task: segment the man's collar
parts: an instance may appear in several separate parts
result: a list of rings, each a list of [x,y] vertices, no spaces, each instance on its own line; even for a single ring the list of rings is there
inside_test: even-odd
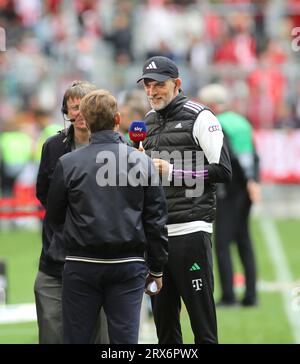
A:
[[[122,134],[116,131],[112,130],[103,130],[96,132],[92,133],[91,138],[91,143],[117,143],[128,144],[126,140]]]

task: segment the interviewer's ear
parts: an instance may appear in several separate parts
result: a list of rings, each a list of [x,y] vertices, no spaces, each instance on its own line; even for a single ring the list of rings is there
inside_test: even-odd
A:
[[[176,88],[178,91],[180,89],[182,82],[183,81],[179,78],[176,78],[174,82],[175,82]]]
[[[90,125],[86,122],[86,119],[85,121],[86,127],[89,132],[91,133]]]
[[[121,116],[120,112],[116,112],[115,117],[114,115],[115,127],[118,127],[120,124],[121,120]]]

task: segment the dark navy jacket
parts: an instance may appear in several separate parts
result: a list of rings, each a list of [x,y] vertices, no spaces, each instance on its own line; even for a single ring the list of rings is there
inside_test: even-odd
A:
[[[119,133],[108,130],[93,133],[90,145],[63,156],[58,162],[49,191],[47,204],[48,216],[52,224],[64,224],[63,236],[67,252],[67,259],[86,260],[108,263],[137,260],[146,254],[147,260],[151,273],[161,273],[167,260],[167,208],[163,189],[159,182],[153,164],[148,156],[123,143]]]

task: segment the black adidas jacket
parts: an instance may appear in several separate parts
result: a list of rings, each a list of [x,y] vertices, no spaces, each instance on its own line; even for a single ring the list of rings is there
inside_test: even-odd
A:
[[[196,143],[193,134],[194,124],[200,113],[207,109],[211,114],[210,110],[197,103],[193,102],[181,93],[163,110],[156,111],[152,110],[146,116],[146,123],[148,131],[147,138],[143,143],[145,150],[153,156],[154,151],[171,153],[176,151],[180,153],[181,160],[186,161],[185,153],[188,152],[194,153],[191,159],[191,169],[195,169],[196,165],[196,152],[203,152],[201,145]],[[216,183],[221,182],[228,182],[231,178],[231,167],[229,153],[223,139],[223,145],[221,145],[220,156],[217,163],[209,163],[207,157],[204,152],[203,171],[203,176],[205,173],[204,186],[204,190],[200,196],[192,197],[187,197],[186,191],[190,188],[187,186],[176,186],[174,182],[169,186],[165,188],[168,205],[168,214],[169,212],[168,224],[188,222],[197,220],[212,223],[215,217],[216,201]],[[219,125],[212,125],[207,128],[212,128],[211,133],[222,133],[221,129],[214,131],[214,127],[222,127]],[[189,163],[182,163],[182,169]],[[176,158],[173,165],[176,169]],[[214,144],[209,147],[214,149]],[[211,141],[213,144],[213,137]]]

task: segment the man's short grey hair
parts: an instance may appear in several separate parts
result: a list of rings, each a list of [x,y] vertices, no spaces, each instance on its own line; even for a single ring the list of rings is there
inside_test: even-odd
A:
[[[204,104],[216,104],[226,106],[230,105],[231,97],[229,90],[224,86],[220,84],[214,83],[215,84],[210,84],[200,89],[197,96],[201,101]]]

